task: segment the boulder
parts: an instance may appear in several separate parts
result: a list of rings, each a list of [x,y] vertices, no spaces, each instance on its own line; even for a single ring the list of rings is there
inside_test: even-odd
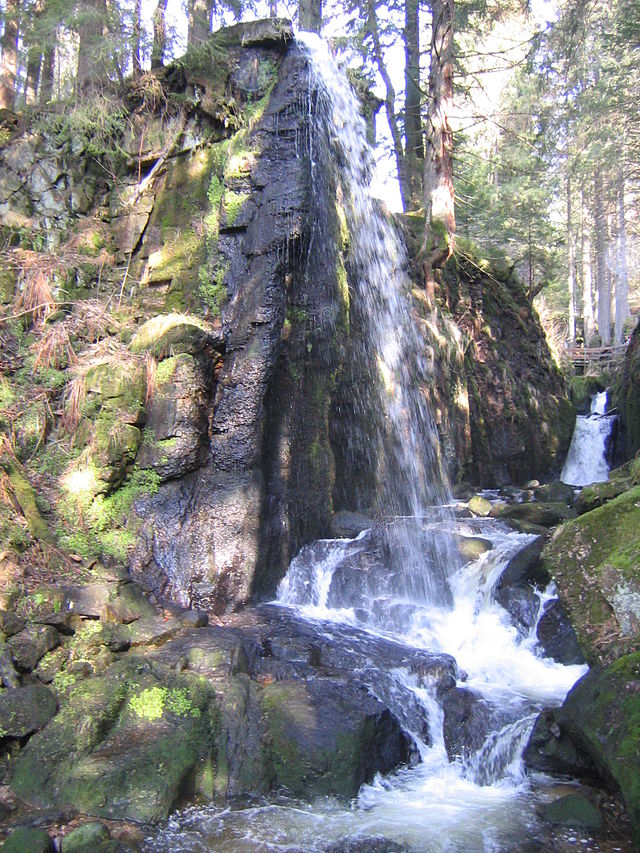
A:
[[[550,657],[560,663],[567,665],[585,663],[584,656],[581,650],[574,630],[560,601],[554,599],[547,604],[537,626],[536,632],[538,640],[545,656]]]
[[[388,709],[361,687],[333,679],[306,681],[284,680],[265,685],[261,699],[275,783],[295,795],[305,797],[336,795],[351,799],[363,783],[371,780],[376,772],[386,773],[409,760],[411,749],[410,741]]]
[[[181,353],[197,353],[208,347],[213,349],[222,347],[223,341],[221,332],[208,325],[201,318],[175,313],[155,316],[146,321],[135,334],[130,344],[131,351],[135,353],[148,352],[159,360],[165,359],[170,355],[177,355]]]
[[[40,807],[52,807],[72,802],[78,811],[102,817],[143,821],[157,821],[165,818],[187,790],[192,789],[199,762],[208,754],[212,740],[214,719],[209,712],[214,698],[212,689],[197,677],[177,673],[142,659],[131,658],[115,664],[102,676],[83,680],[72,687],[60,713],[42,730],[32,737],[15,759],[11,788],[24,801]]]
[[[539,536],[515,554],[507,563],[498,581],[497,590],[524,582],[529,582],[541,588],[545,587],[551,578],[541,564],[541,555],[547,536]]]
[[[36,666],[39,660],[49,651],[59,645],[60,635],[51,625],[32,625],[10,638],[7,643],[16,667],[22,671],[32,671]]]
[[[1,849],[3,853],[55,853],[55,847],[52,838],[44,830],[27,827],[20,827],[12,831],[3,844]]]
[[[19,686],[19,679],[14,667],[11,652],[5,644],[0,644],[0,681],[6,688],[15,688]]]
[[[588,754],[581,749],[558,723],[556,717],[556,710],[543,711],[537,718],[523,753],[523,760],[529,769],[558,776],[575,778],[587,781],[601,782],[600,774]]]
[[[458,759],[464,760],[481,748],[490,732],[497,731],[512,719],[509,716],[472,691],[466,688],[453,688],[446,693],[443,700],[443,731],[446,750],[450,761]]]
[[[640,652],[622,657],[608,666],[594,668],[576,684],[555,716],[560,729],[590,757],[603,779],[621,791],[631,824],[635,844],[640,845]]]
[[[513,585],[499,588],[495,595],[495,600],[509,613],[522,636],[528,636],[536,621],[540,607],[540,598],[529,584],[518,583]]]
[[[509,505],[500,513],[500,517],[548,528],[553,527],[562,522],[575,517],[576,513],[563,502],[534,502]]]
[[[57,713],[57,701],[55,695],[44,685],[34,684],[0,692],[0,737],[21,738],[44,727],[49,720]]]
[[[103,849],[102,844],[110,839],[110,833],[108,828],[105,824],[98,822],[90,822],[77,827],[66,834],[62,841],[62,853],[91,853],[98,848],[101,852]]]
[[[558,530],[544,550],[543,564],[555,581],[559,597],[575,630],[581,648],[588,663],[593,664],[612,660],[624,653],[637,650],[640,638],[640,565],[637,560],[640,549],[640,487],[636,487],[602,506],[568,523]]]
[[[537,487],[534,491],[535,500],[545,502],[560,502],[565,503],[569,506],[573,505],[574,499],[574,491],[572,487],[559,480],[556,480]]]
[[[492,506],[491,502],[485,498],[479,495],[475,495],[469,500],[468,505],[469,510],[476,516],[487,517],[491,514]]]
[[[572,827],[578,827],[593,830],[598,830],[602,828],[603,820],[601,813],[587,798],[577,793],[573,793],[559,798],[543,807],[542,814],[545,820],[553,824]]]
[[[0,610],[0,630],[8,637],[18,633],[24,629],[26,623],[25,619],[12,612],[4,610]]]

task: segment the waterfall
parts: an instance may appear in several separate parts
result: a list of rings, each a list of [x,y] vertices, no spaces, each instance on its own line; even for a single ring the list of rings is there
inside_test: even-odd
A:
[[[577,415],[574,431],[566,460],[561,475],[561,481],[574,486],[585,486],[593,483],[607,481],[609,469],[607,458],[608,444],[617,415],[607,415],[607,390],[593,396],[589,415]]]
[[[433,381],[424,355],[425,344],[412,311],[406,249],[380,205],[370,194],[368,186],[374,161],[358,99],[325,42],[315,34],[301,33],[298,37],[310,59],[310,143],[312,186],[318,169],[331,168],[330,163],[340,163],[339,177],[350,241],[349,264],[354,307],[362,316],[363,339],[356,357],[370,364],[374,387],[355,389],[355,394],[366,394],[367,400],[354,405],[370,417],[368,454],[377,461],[378,511],[385,519],[385,534],[395,576],[395,591],[409,601],[451,603],[446,574],[457,565],[450,538],[434,535],[422,522],[428,515],[431,522],[448,518],[448,485],[441,461],[439,438],[422,389]]]

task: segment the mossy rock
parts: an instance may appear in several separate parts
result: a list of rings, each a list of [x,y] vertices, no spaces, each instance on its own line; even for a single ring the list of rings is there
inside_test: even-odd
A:
[[[581,827],[589,829],[600,829],[603,824],[603,818],[598,809],[584,796],[575,793],[561,797],[546,805],[543,810],[543,816],[548,822],[563,826]]]
[[[80,812],[101,817],[151,822],[164,819],[191,788],[199,762],[208,754],[212,744],[214,717],[214,694],[208,684],[194,676],[180,674],[140,658],[129,658],[115,664],[100,677],[89,678],[72,686],[58,714],[43,730],[32,737],[15,761],[11,788],[21,799],[41,807],[58,807],[71,802]]]
[[[26,476],[24,469],[17,460],[5,455],[0,466],[7,472],[13,494],[24,517],[29,534],[35,539],[51,544],[55,541],[53,535],[40,514],[37,504],[35,492]],[[10,519],[6,517],[6,534],[10,540],[14,541],[14,548],[17,534],[18,551],[20,547],[21,538],[17,526],[10,523]],[[2,525],[2,518],[0,514],[0,525]]]
[[[66,834],[63,839],[62,846],[62,853],[92,853],[96,848],[101,849],[101,845],[110,839],[110,833],[108,828],[105,824],[98,822],[90,822],[77,827]]]
[[[569,508],[566,503],[557,501],[541,502],[533,502],[509,505],[501,510],[499,517],[542,527],[552,527],[575,516],[575,511]]]
[[[116,414],[124,423],[139,424],[144,422],[144,404],[147,392],[146,381],[146,367],[142,362],[130,357],[124,360],[113,360],[90,367],[85,376],[86,393],[91,396],[99,408]]]
[[[361,784],[370,780],[376,772],[388,773],[407,760],[409,745],[398,723],[382,705],[363,691],[344,683],[325,679],[321,684],[313,680],[304,682],[283,680],[265,686],[261,697],[274,782],[296,795],[308,798],[320,795],[330,795],[348,798],[355,796]]]
[[[207,345],[216,346],[221,345],[221,334],[216,332],[199,318],[182,314],[172,313],[154,317],[144,323],[140,328],[131,341],[130,348],[133,353],[147,352],[160,360],[181,353],[194,353],[201,352]]]
[[[543,564],[556,583],[559,596],[576,631],[581,647],[589,664],[610,660],[618,655],[637,649],[640,638],[640,536],[640,486],[635,488],[568,523],[558,530],[543,552]]]
[[[53,840],[44,830],[27,827],[21,827],[12,831],[0,849],[4,853],[55,853],[55,848]]]
[[[632,827],[635,844],[640,845],[640,652],[623,657],[606,667],[593,669],[576,684],[555,716],[562,730],[589,755],[604,779],[621,791]]]

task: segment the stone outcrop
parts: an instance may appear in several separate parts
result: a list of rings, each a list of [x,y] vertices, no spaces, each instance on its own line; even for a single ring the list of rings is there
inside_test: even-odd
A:
[[[631,459],[640,448],[640,322],[636,327],[629,342],[623,367],[614,385],[611,404],[618,410],[620,424],[617,442],[617,448],[622,462]]]

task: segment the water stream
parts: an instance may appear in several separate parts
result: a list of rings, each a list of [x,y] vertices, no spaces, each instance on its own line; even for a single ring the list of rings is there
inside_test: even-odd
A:
[[[363,355],[376,363],[380,382],[366,392],[375,395],[373,407],[381,416],[371,439],[378,466],[380,522],[354,539],[322,540],[301,549],[279,587],[276,606],[282,617],[306,621],[321,635],[350,654],[355,654],[347,627],[403,645],[407,659],[416,648],[454,656],[458,666],[458,685],[470,691],[481,704],[485,718],[483,742],[452,761],[447,754],[441,705],[433,691],[407,666],[378,664],[368,677],[367,688],[390,708],[414,740],[418,761],[388,777],[375,777],[349,805],[329,798],[310,803],[281,799],[250,806],[191,808],[176,815],[144,848],[155,853],[220,850],[231,853],[266,851],[335,851],[349,849],[345,839],[383,838],[414,851],[522,850],[525,838],[535,840],[539,825],[536,809],[545,782],[531,783],[520,756],[538,710],[559,703],[586,667],[564,666],[541,656],[534,629],[524,636],[493,597],[496,584],[509,559],[535,537],[515,533],[496,520],[456,520],[440,463],[438,440],[420,384],[428,381],[428,369],[421,355],[424,347],[411,312],[405,253],[399,238],[367,191],[371,157],[356,97],[323,41],[305,34],[301,40],[310,58],[313,111],[310,149],[313,160],[327,144],[335,161],[341,163],[343,192],[351,242],[351,272],[357,273],[359,304],[368,321]],[[456,544],[464,537],[482,537],[489,547],[477,559],[465,563]],[[539,591],[540,608],[552,591]]]
[[[589,415],[577,415],[573,435],[566,461],[561,474],[561,481],[574,486],[584,486],[608,480],[609,466],[607,458],[608,444],[616,418],[616,414],[607,414],[607,390],[593,395]]]

